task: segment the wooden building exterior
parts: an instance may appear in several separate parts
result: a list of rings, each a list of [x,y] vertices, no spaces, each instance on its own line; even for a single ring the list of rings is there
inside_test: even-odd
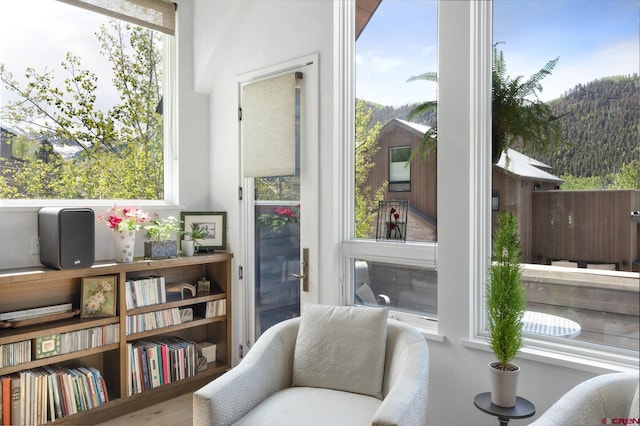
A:
[[[624,271],[632,271],[635,263],[640,259],[640,225],[636,219],[632,217],[632,212],[640,210],[640,190],[588,190],[583,191],[550,191],[534,193],[532,199],[533,235],[532,248],[535,258],[535,263],[551,263],[558,260],[569,261],[568,265],[590,268],[614,269]]]
[[[532,244],[533,223],[532,196],[534,192],[557,190],[562,180],[547,172],[550,167],[538,161],[509,148],[501,157],[498,163],[493,165],[492,174],[492,232],[495,228],[500,211],[504,210],[514,213],[519,223],[522,254],[522,260],[526,263],[537,263],[533,257]]]
[[[393,119],[381,129],[378,139],[378,150],[370,160],[376,165],[369,172],[368,184],[374,192],[387,182],[387,187],[384,194],[384,200],[400,200],[409,202],[409,221],[407,235],[407,240],[435,240],[435,230],[437,222],[437,177],[435,156],[424,162],[418,154],[409,162],[409,166],[405,167],[405,162],[392,162],[393,150],[409,148],[411,154],[416,151],[428,127],[424,125],[397,119]],[[393,177],[392,167],[397,167],[399,172],[409,177],[400,181]]]

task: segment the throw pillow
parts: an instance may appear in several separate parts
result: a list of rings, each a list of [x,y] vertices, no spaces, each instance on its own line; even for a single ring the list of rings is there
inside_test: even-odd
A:
[[[293,386],[304,386],[326,388],[369,395],[381,399],[385,360],[387,329],[387,309],[361,306],[356,307],[317,305],[304,305],[294,353],[293,368]]]

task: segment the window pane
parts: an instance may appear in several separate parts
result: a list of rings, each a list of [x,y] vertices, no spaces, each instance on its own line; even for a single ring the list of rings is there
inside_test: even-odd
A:
[[[2,83],[0,87],[0,199],[129,199],[164,200],[164,154],[163,111],[168,116],[170,99],[163,98],[164,56],[164,34],[56,1],[48,0],[28,0],[4,4],[0,28],[0,48],[2,52]]]
[[[629,213],[640,209],[640,182],[638,178],[640,150],[637,140],[637,127],[640,114],[638,72],[640,36],[637,21],[640,5],[626,0],[583,1],[578,10],[574,1],[562,0],[544,4],[533,0],[496,0],[493,7],[494,37],[493,124],[500,123],[511,130],[503,138],[507,144],[501,158],[493,167],[492,188],[500,196],[495,198],[494,224],[501,209],[513,212],[519,220],[524,276],[528,311],[549,314],[574,321],[580,325],[580,333],[573,340],[638,351],[640,332],[638,274],[640,254],[640,226]],[[550,111],[553,121],[532,120],[532,109],[522,108],[525,113],[515,120],[503,120],[514,115],[500,112],[497,92],[515,82],[522,84],[523,105],[527,106],[539,99],[538,111]],[[526,132],[536,128],[538,133]]]
[[[354,275],[355,279],[354,294],[354,299],[357,304],[376,306],[387,306],[402,311],[419,315],[433,320],[437,319],[437,271],[414,267],[402,266],[395,264],[362,260],[354,260]]]
[[[410,190],[410,185],[406,185],[410,183],[411,177],[411,164],[406,162],[410,159],[411,147],[391,147],[389,154],[389,176],[390,190],[393,191],[391,187],[400,184],[406,184],[402,187],[407,189],[395,189],[396,191],[405,190]]]
[[[355,166],[355,238],[375,239],[379,201],[409,201],[406,240],[416,242],[435,242],[437,238],[437,185],[434,130],[436,116],[437,24],[437,1],[381,1],[356,39],[356,93]],[[357,22],[365,22],[361,14],[365,13],[365,8],[358,8]]]

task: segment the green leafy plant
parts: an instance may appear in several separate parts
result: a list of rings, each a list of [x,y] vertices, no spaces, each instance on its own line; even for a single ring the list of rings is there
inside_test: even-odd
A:
[[[559,60],[559,57],[547,62],[543,68],[525,80],[523,76],[511,77],[507,74],[507,68],[503,52],[497,50],[494,44],[492,63],[492,155],[494,163],[498,161],[503,150],[518,143],[524,148],[529,148],[544,151],[561,143],[561,116],[554,115],[549,104],[539,100],[538,95],[543,89],[541,82],[544,78],[551,74]],[[424,161],[437,152],[437,122],[425,134],[417,152]],[[437,101],[429,101],[417,105],[409,114],[410,120],[416,116],[424,114],[437,108]],[[433,72],[428,72],[417,76],[410,77],[407,82],[419,80],[437,82],[437,74]]]
[[[298,205],[290,208],[280,207],[274,208],[272,212],[261,214],[258,218],[258,222],[270,228],[272,232],[279,233],[286,223],[295,223],[299,222],[300,216],[300,206]]]
[[[158,242],[166,241],[170,240],[171,236],[175,233],[179,232],[181,228],[180,226],[181,222],[173,216],[170,216],[166,218],[161,218],[156,215],[154,215],[149,224],[144,227],[147,232],[147,235],[150,240]]]
[[[493,51],[492,76],[492,139],[493,161],[497,162],[502,151],[518,142],[525,148],[533,148],[543,151],[559,144],[561,140],[561,116],[554,115],[549,104],[539,100],[538,95],[543,89],[541,81],[550,74],[557,64],[559,57],[547,62],[544,67],[523,82],[523,75],[512,78],[507,75],[507,69],[503,52],[497,50],[494,44]]]
[[[489,342],[502,370],[508,370],[510,363],[517,354],[523,345],[522,328],[522,318],[524,313],[526,302],[524,291],[521,284],[520,245],[517,220],[513,214],[502,210],[495,232],[492,261],[489,271],[489,280],[486,286],[486,302],[489,330]]]
[[[191,231],[184,231],[182,234],[194,241],[194,245],[196,252],[200,245],[199,240],[203,239],[207,234],[207,230],[202,226],[196,223],[191,223]]]

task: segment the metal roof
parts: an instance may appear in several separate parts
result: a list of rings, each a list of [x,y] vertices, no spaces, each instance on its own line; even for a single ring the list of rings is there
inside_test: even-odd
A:
[[[551,167],[541,162],[512,149],[508,148],[506,152],[502,152],[500,159],[496,165],[506,171],[527,179],[550,182],[561,183],[564,181],[563,180],[541,169],[544,168],[551,169]]]

